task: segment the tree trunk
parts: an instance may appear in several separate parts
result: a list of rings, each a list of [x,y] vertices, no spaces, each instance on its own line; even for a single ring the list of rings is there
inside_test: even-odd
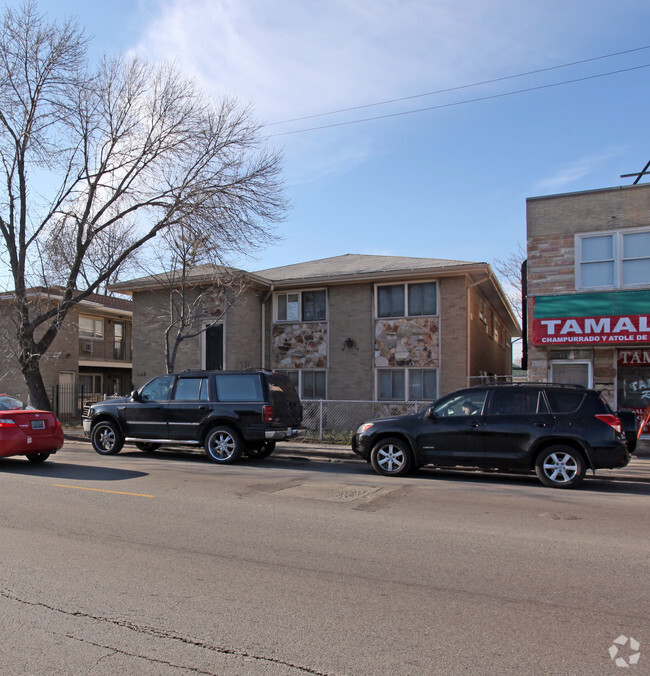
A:
[[[31,405],[38,409],[47,410],[53,410],[52,405],[48,397],[39,366],[39,359],[33,358],[28,362],[21,365],[25,381],[29,391]]]

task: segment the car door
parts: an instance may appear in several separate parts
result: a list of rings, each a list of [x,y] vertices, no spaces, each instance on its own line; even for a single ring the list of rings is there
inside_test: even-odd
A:
[[[417,441],[420,451],[426,458],[427,462],[436,465],[457,465],[478,466],[482,465],[484,453],[482,432],[484,423],[483,418],[483,411],[487,390],[483,388],[471,388],[453,394],[436,402],[423,418]]]
[[[168,438],[172,440],[193,441],[199,442],[201,424],[210,414],[212,407],[210,400],[209,385],[209,378],[204,375],[180,375],[177,379],[169,401],[165,408]]]
[[[505,385],[492,389],[487,402],[483,433],[486,466],[517,469],[530,467],[530,451],[534,443],[539,437],[549,435],[553,427],[554,417],[549,410],[541,389],[517,385],[509,386]]]
[[[118,407],[118,412],[126,437],[149,439],[167,439],[167,425],[165,417],[165,409],[168,403],[170,388],[174,379],[174,375],[166,375],[153,379],[143,386],[129,402]]]

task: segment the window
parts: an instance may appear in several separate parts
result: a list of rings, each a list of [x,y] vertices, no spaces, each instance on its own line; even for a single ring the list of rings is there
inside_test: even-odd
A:
[[[305,399],[326,399],[327,395],[326,388],[326,371],[304,371],[301,373],[302,377],[301,397]]]
[[[395,400],[404,401],[406,392],[405,385],[405,370],[381,370],[378,372],[379,384],[379,394],[378,398],[381,400]]]
[[[412,316],[433,315],[437,314],[437,284],[433,282],[422,283],[377,286],[377,317],[395,317]]]
[[[276,295],[276,317],[278,322],[303,321],[325,321],[327,316],[326,307],[327,296],[326,295],[326,290],[322,290],[295,292]]]
[[[434,401],[437,397],[437,374],[435,370],[413,369],[409,369],[409,400],[414,401]]]
[[[327,372],[324,370],[292,370],[290,371],[279,371],[287,376],[302,399],[327,399]]]
[[[205,401],[209,400],[208,391],[208,378],[188,378],[184,377],[178,379],[173,399],[175,400],[196,401]]]
[[[650,284],[650,231],[622,231],[606,234],[576,236],[576,288],[616,288]]]
[[[263,400],[260,377],[256,374],[239,374],[235,375],[218,375],[215,377],[217,390],[217,394],[219,401],[241,402],[250,401],[258,402]]]
[[[169,396],[169,389],[175,376],[167,375],[156,378],[145,385],[140,392],[140,398],[143,402],[150,401],[158,401],[167,400]]]
[[[378,374],[378,399],[386,401],[431,401],[437,399],[437,371],[433,369],[379,369]]]
[[[79,318],[79,336],[85,338],[96,338],[101,339],[104,335],[104,324],[103,319],[98,319],[91,317],[80,315]]]
[[[517,387],[511,388],[503,387],[505,388],[493,390],[492,398],[490,408],[490,413],[496,415],[510,415],[533,414],[538,413],[538,408],[540,396],[540,390],[529,389]],[[542,400],[540,412],[546,412],[545,405]]]
[[[482,415],[487,392],[488,391],[474,388],[471,392],[466,391],[460,394],[455,394],[437,404],[433,410],[434,415],[439,418],[478,415]]]
[[[114,359],[120,360],[125,358],[125,348],[124,333],[125,327],[123,322],[114,322]]]

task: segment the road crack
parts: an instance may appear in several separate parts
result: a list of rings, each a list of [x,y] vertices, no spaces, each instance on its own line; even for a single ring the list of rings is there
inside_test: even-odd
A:
[[[26,606],[39,607],[52,612],[71,617],[87,619],[107,624],[132,631],[136,633],[173,641],[226,656],[231,656],[244,659],[274,664],[292,669],[302,673],[311,674],[315,676],[334,676],[313,668],[294,664],[288,661],[277,658],[254,654],[244,650],[219,646],[206,641],[145,625],[136,624],[130,621],[94,615],[83,611],[70,611],[39,601],[32,601],[20,598],[7,589],[3,587],[0,591],[0,596]],[[155,663],[165,664],[177,668],[189,669],[194,672],[202,674],[213,674],[213,672],[206,672],[196,668],[178,665],[162,660],[128,652],[112,646],[97,643],[68,634],[61,634],[69,638],[100,648]]]

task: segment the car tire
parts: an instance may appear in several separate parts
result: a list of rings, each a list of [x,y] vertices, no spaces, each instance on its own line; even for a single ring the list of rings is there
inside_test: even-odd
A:
[[[46,461],[50,457],[51,453],[49,452],[41,452],[39,453],[27,454],[27,459],[32,463],[38,464]]]
[[[586,471],[585,461],[581,453],[570,446],[560,445],[546,447],[537,457],[535,464],[535,471],[541,483],[548,487],[559,488],[575,488],[583,481]]]
[[[239,434],[228,426],[219,426],[210,430],[205,439],[205,451],[211,461],[220,464],[230,464],[237,461],[241,458],[243,451],[243,443]]]
[[[271,455],[275,449],[276,445],[276,441],[268,441],[259,446],[249,447],[244,451],[248,457],[252,459],[263,459]]]
[[[124,440],[122,435],[117,425],[113,422],[108,420],[97,422],[93,427],[91,433],[91,442],[94,450],[101,455],[111,455],[119,453],[123,446]]]
[[[402,476],[408,473],[411,469],[413,465],[413,457],[410,449],[407,444],[403,440],[395,438],[385,438],[375,444],[371,451],[370,458],[372,466],[377,473],[388,476]]]
[[[158,449],[162,445],[158,443],[148,442],[135,442],[135,447],[144,452],[152,452]]]

